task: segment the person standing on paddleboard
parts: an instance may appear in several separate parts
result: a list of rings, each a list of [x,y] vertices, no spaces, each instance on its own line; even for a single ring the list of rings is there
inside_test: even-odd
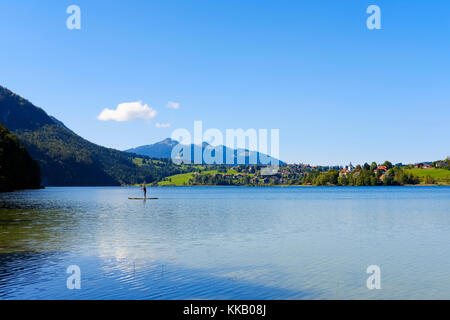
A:
[[[146,197],[146,192],[147,192],[145,184],[143,184],[142,187],[142,189],[144,193],[144,200]]]

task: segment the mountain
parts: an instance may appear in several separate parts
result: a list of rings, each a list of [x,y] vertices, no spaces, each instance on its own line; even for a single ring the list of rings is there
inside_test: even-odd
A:
[[[178,145],[179,143],[178,141],[168,138],[164,140],[154,144],[142,146],[126,150],[125,152],[135,153],[135,154],[147,156],[153,158],[158,158],[162,159],[164,158],[168,159],[171,157],[171,153],[174,146]]]
[[[125,184],[133,184],[145,182],[149,183],[159,180],[163,177],[183,172],[181,168],[168,161],[153,161],[148,157],[142,156],[138,158],[132,154],[100,146],[85,140],[69,129],[60,121],[48,115],[45,111],[0,85],[0,120],[11,132],[17,136],[20,143],[25,146],[32,158],[38,161],[41,171],[43,184],[53,186],[111,186]]]
[[[40,187],[40,172],[38,163],[32,159],[27,151],[18,141],[17,137],[10,133],[7,128],[0,124],[0,192],[11,191],[21,189],[31,189]]]
[[[242,155],[246,158],[243,164],[255,164],[250,161],[253,157],[257,159],[257,164],[262,164],[261,157],[268,157],[269,160],[277,160],[273,158],[255,151],[250,151],[246,149],[233,149],[223,146],[214,147],[204,141],[202,145],[203,146],[191,144],[190,146],[191,150],[191,163],[194,163],[194,157],[195,151],[201,149],[202,155],[205,150],[209,148],[219,150],[222,148],[223,156],[223,163],[226,163],[226,155],[229,151],[233,156],[233,165],[238,164],[238,155]],[[169,138],[151,145],[147,145],[125,150],[127,152],[133,153],[154,158],[167,159],[171,158],[172,149],[180,143],[178,141]],[[281,161],[278,161],[280,165],[285,164]],[[214,157],[215,151],[210,152]]]

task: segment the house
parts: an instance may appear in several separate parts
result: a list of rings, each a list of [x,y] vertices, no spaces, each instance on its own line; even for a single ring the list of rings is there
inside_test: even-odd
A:
[[[429,164],[425,164],[421,167],[424,169],[428,169],[433,167]]]
[[[379,171],[382,175],[383,178],[384,174],[385,172],[386,174],[387,168],[386,166],[377,166],[377,167],[374,171],[374,172],[376,175]],[[380,180],[382,180],[381,178]]]
[[[342,169],[339,173],[339,176],[346,176],[349,172],[350,171],[346,168]]]

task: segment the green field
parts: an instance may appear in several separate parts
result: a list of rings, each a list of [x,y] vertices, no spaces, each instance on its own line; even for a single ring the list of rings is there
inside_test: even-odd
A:
[[[415,168],[413,169],[406,169],[406,171],[422,179],[426,176],[429,176],[433,178],[437,183],[442,184],[450,184],[450,170],[433,168],[425,169]]]
[[[180,186],[189,185],[189,179],[193,178],[194,171],[189,173],[179,174],[167,177],[166,181],[162,181],[157,184],[160,186]],[[201,171],[201,174],[219,174],[219,170],[209,170],[207,171]],[[228,169],[226,173],[227,174],[238,174],[240,173],[235,170]]]
[[[162,181],[157,184],[160,186],[179,186],[188,185],[188,181],[192,178],[193,174],[192,172],[189,173],[179,174],[171,176],[166,178],[168,180],[166,181]]]

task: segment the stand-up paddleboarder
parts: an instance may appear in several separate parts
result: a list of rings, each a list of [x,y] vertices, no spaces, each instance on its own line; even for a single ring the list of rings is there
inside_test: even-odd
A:
[[[142,187],[142,189],[144,193],[144,199],[146,199],[146,192],[147,192],[145,184],[143,184]]]

